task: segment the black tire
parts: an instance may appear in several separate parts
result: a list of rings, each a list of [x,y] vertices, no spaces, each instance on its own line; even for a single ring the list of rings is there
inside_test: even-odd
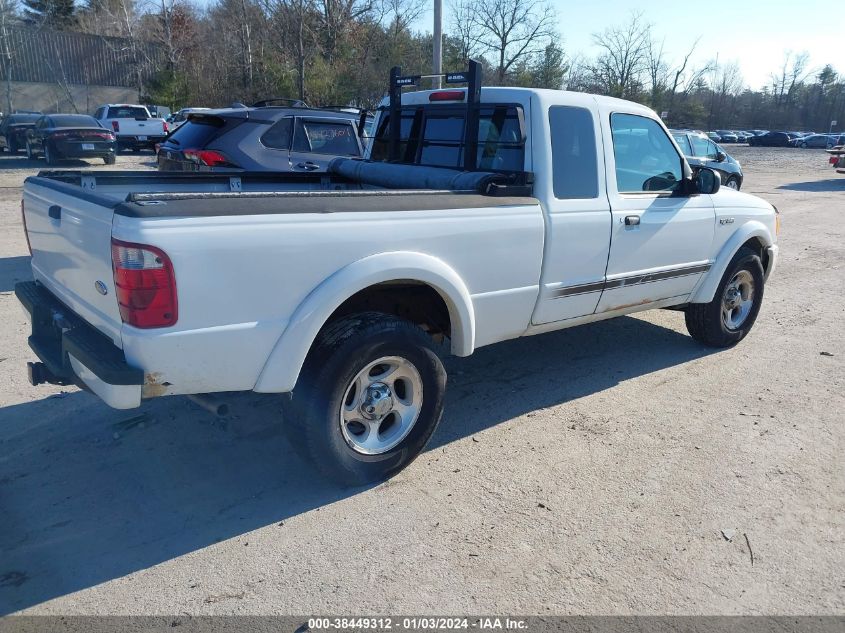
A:
[[[55,151],[51,149],[49,143],[45,141],[44,146],[44,158],[47,165],[52,166],[57,164],[58,160],[55,155]]]
[[[110,154],[103,156],[104,163],[107,165],[114,165],[116,161],[116,156],[113,154]]]
[[[736,190],[741,190],[741,183],[736,176],[730,176],[725,183],[726,186],[732,188]]]
[[[801,148],[806,149],[808,146],[806,142],[802,142],[800,146]]]
[[[284,422],[290,439],[323,474],[344,486],[361,485],[384,480],[396,474],[412,462],[422,451],[437,427],[441,417],[446,383],[446,373],[430,336],[412,323],[389,314],[366,312],[344,317],[324,328],[317,338],[292,393],[283,397]],[[353,381],[368,365],[385,357],[398,358],[414,366],[421,381],[421,402],[416,420],[398,444],[379,454],[364,454],[353,447],[353,442],[344,438],[351,426],[342,431],[341,412],[344,400],[349,401]],[[396,422],[388,415],[377,424],[376,441],[380,438],[381,424]]]
[[[704,304],[689,304],[685,311],[685,320],[688,331],[695,340],[710,347],[723,348],[732,346],[740,341],[749,333],[755,322],[762,302],[764,291],[764,275],[763,268],[759,255],[748,247],[743,247],[738,252],[728,266],[711,302]],[[723,316],[723,302],[729,285],[742,271],[746,271],[753,281],[753,294],[750,309],[740,324],[733,328],[729,327]]]
[[[7,143],[9,151],[12,154],[17,154],[19,150],[18,144],[17,143],[15,139],[14,138],[7,141],[9,142]]]
[[[33,152],[31,146],[29,142],[27,142],[26,147],[26,156],[28,160],[33,160],[37,159],[37,155]]]

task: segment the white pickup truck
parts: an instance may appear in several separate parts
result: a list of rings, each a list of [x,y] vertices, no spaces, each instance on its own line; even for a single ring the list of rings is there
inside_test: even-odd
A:
[[[421,452],[439,422],[447,378],[438,351],[446,341],[455,355],[466,356],[487,345],[654,308],[683,309],[690,334],[704,345],[723,347],[738,343],[752,328],[777,257],[778,214],[770,203],[719,185],[719,177],[706,168],[693,173],[660,119],[648,108],[622,100],[558,91],[470,86],[470,90],[392,92],[391,107],[380,110],[370,161],[336,158],[327,174],[173,174],[150,172],[44,172],[26,180],[22,207],[35,281],[17,284],[15,292],[33,319],[29,344],[41,361],[29,364],[31,383],[78,384],[117,408],[139,407],[144,399],[170,395],[241,391],[283,394],[284,423],[325,474],[349,485],[378,480],[398,472]]]
[[[120,149],[129,149],[136,151],[143,149],[151,149],[166,138],[169,131],[168,124],[164,119],[152,117],[146,106],[129,104],[106,104],[96,110],[94,117],[101,125],[115,134]]]

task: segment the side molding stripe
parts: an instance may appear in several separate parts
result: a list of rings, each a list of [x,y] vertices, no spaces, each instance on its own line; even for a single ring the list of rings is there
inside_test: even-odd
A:
[[[710,270],[712,264],[705,264],[681,268],[642,275],[638,275],[605,281],[558,288],[551,293],[550,298],[554,299],[584,294],[623,287],[648,283],[703,273]]]

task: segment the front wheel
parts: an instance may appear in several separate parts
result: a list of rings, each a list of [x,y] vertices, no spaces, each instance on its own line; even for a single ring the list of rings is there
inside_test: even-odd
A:
[[[725,185],[730,188],[736,190],[740,190],[740,183],[737,177],[732,176],[726,181]]]
[[[685,311],[685,322],[690,335],[696,340],[708,346],[722,348],[734,345],[743,339],[750,331],[757,317],[763,299],[764,283],[764,276],[762,264],[757,253],[744,246],[735,256],[727,268],[711,302],[704,304],[690,304]]]
[[[386,479],[401,471],[419,455],[437,427],[442,413],[446,374],[429,335],[412,323],[388,314],[368,312],[345,317],[327,326],[318,336],[290,398],[283,400],[284,422],[293,444],[304,449],[305,457],[327,476],[345,486],[361,485]]]

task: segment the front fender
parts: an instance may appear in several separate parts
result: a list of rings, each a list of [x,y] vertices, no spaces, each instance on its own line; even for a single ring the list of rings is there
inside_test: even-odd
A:
[[[710,269],[690,298],[690,303],[709,303],[715,295],[716,290],[729,264],[742,245],[751,239],[759,239],[767,249],[774,243],[770,230],[761,222],[753,220],[745,223],[729,238],[723,246]]]
[[[345,301],[356,293],[371,286],[389,281],[408,280],[427,284],[438,292],[448,307],[452,329],[451,348],[453,353],[459,356],[468,356],[474,351],[475,320],[471,295],[459,275],[443,261],[432,256],[414,252],[393,252],[373,255],[349,264],[326,279],[313,289],[294,312],[286,328],[272,350],[254,387],[256,392],[275,393],[291,391],[294,387],[305,359],[318,333],[334,311]]]

